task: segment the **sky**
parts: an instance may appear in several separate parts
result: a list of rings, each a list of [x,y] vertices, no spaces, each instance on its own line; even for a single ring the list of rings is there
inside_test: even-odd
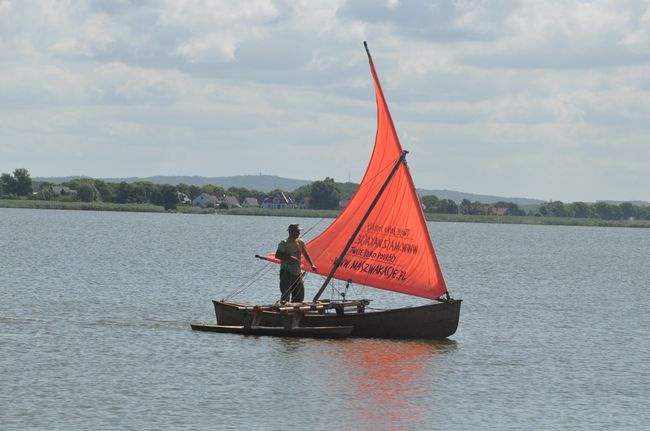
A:
[[[472,193],[563,201],[650,200],[650,0],[587,1],[560,0],[538,1],[492,0],[421,1],[143,0],[0,0],[0,172],[11,173],[17,168],[27,168],[32,177],[86,175],[94,178],[169,175],[227,176],[264,174],[307,180],[361,181],[374,143],[376,112],[374,92],[363,41],[367,41],[387,100],[416,185],[424,189],[446,189]]]

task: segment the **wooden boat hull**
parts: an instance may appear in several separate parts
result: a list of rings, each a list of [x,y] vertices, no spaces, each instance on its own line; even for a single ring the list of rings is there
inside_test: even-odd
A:
[[[305,304],[302,311],[290,313],[278,309],[271,306],[255,306],[223,301],[213,300],[218,324],[226,326],[250,326],[253,321],[255,326],[272,327],[302,327],[354,327],[348,336],[365,338],[428,339],[437,339],[449,337],[456,332],[459,319],[461,300],[453,300],[420,306],[386,310],[338,313],[313,311],[309,311],[309,304]]]

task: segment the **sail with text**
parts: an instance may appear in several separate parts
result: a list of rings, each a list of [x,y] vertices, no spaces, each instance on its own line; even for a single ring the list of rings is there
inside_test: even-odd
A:
[[[333,278],[373,287],[436,300],[448,291],[428,231],[421,204],[406,162],[398,163],[403,153],[371,56],[368,51],[369,64],[374,81],[377,107],[377,129],[374,149],[366,171],[358,189],[349,203],[327,229],[306,244],[308,250],[317,268],[317,273],[328,276],[339,257],[338,266],[333,274]],[[303,260],[303,270],[313,272],[308,266]],[[273,256],[267,256],[269,260],[276,261]],[[347,245],[347,252],[341,256]]]

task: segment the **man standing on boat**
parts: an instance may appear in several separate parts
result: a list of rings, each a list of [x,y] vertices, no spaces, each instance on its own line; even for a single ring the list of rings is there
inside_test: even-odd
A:
[[[280,279],[281,301],[302,302],[304,298],[304,293],[303,274],[301,270],[301,258],[303,254],[313,270],[317,270],[306,248],[303,240],[299,238],[301,229],[298,224],[290,224],[288,228],[289,237],[280,242],[274,256],[281,261],[280,270]]]

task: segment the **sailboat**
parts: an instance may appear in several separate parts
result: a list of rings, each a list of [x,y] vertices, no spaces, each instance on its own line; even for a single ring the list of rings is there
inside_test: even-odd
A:
[[[428,230],[422,207],[406,162],[407,151],[403,150],[391,117],[370,52],[364,42],[374,83],[377,108],[377,130],[374,148],[365,174],[355,194],[336,219],[319,235],[306,244],[317,270],[302,261],[302,271],[318,273],[326,278],[311,301],[299,303],[279,303],[267,305],[254,305],[238,303],[223,299],[213,301],[218,324],[193,324],[192,329],[246,334],[308,337],[349,337],[408,338],[428,339],[449,337],[456,332],[459,319],[461,300],[450,297]],[[370,309],[368,299],[320,299],[323,293],[334,279],[353,284],[424,298],[431,301],[423,305],[375,311]],[[274,254],[260,258],[277,263]]]

